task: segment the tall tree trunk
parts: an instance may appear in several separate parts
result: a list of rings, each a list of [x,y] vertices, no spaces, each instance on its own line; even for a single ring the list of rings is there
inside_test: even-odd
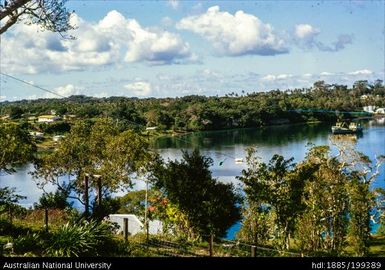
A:
[[[212,257],[214,252],[213,253],[213,249],[214,235],[212,234],[210,234],[209,243],[209,256]]]

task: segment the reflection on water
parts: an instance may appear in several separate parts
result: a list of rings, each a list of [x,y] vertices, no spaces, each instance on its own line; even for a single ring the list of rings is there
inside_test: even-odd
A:
[[[301,161],[305,156],[307,149],[307,143],[311,143],[317,145],[330,145],[330,125],[326,124],[319,124],[315,125],[305,125],[283,126],[272,127],[253,129],[245,129],[205,132],[198,132],[181,136],[160,138],[153,143],[153,147],[158,149],[161,155],[166,159],[181,159],[181,149],[186,149],[199,148],[202,154],[209,156],[213,159],[214,163],[211,169],[214,177],[224,182],[231,182],[237,185],[241,183],[235,179],[246,166],[245,163],[236,163],[235,158],[245,158],[245,148],[252,145],[257,147],[259,154],[265,162],[275,154],[280,154],[287,158],[294,157],[296,162]],[[352,137],[356,144],[357,150],[364,153],[374,160],[375,156],[385,153],[385,126],[384,119],[375,119],[364,123],[364,130],[361,136]],[[42,193],[37,187],[31,176],[28,172],[33,170],[33,166],[29,165],[21,168],[14,175],[0,176],[0,187],[8,186],[15,187],[20,194],[29,197],[22,202],[23,204],[30,205],[38,200]],[[382,166],[381,173],[377,179],[373,184],[373,187],[385,187],[385,166]],[[145,185],[143,181],[137,181],[135,189],[143,189]],[[48,186],[45,191],[53,191],[54,187]]]
[[[257,144],[267,146],[281,146],[286,145],[291,142],[309,140],[311,141],[328,135],[330,125],[324,124],[319,124],[317,125],[303,125],[266,127],[253,129],[242,129],[218,131],[197,132],[185,135],[173,137],[163,137],[156,140],[153,144],[154,148],[161,149],[165,149],[175,148],[179,149],[184,148],[196,148],[196,147],[204,149],[223,148],[227,146],[240,145],[244,147]]]

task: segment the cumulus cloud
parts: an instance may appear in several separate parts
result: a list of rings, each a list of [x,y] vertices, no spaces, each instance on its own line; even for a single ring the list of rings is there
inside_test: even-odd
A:
[[[219,6],[213,6],[208,9],[206,13],[194,16],[185,17],[177,24],[177,28],[191,31],[200,35],[212,43],[213,47],[218,50],[221,55],[238,56],[250,54],[263,55],[273,55],[287,53],[288,49],[283,39],[278,36],[274,31],[272,26],[264,23],[257,17],[239,10],[234,15],[227,12],[221,12]]]
[[[337,37],[337,40],[328,45],[318,40],[318,36],[321,32],[319,29],[309,24],[299,24],[295,26],[293,37],[296,43],[301,47],[305,49],[309,49],[316,48],[322,51],[336,52],[346,48],[345,47],[353,42],[353,35],[342,34]]]
[[[124,88],[129,91],[128,95],[139,96],[148,96],[150,95],[152,91],[152,87],[150,83],[145,81],[138,81],[136,82],[130,83],[125,85]]]
[[[308,24],[300,24],[295,26],[295,36],[300,39],[313,40],[315,36],[317,36],[318,35],[320,31],[312,26]]]
[[[160,64],[176,62],[178,59],[191,57],[190,48],[188,43],[184,43],[179,36],[169,32],[163,31],[152,32],[144,29],[135,21],[131,23],[131,30],[135,38],[133,40],[130,44],[124,60],[130,62],[140,61],[144,60],[156,64]]]
[[[33,74],[47,71],[58,72],[73,70],[81,70],[91,67],[97,67],[115,64],[124,64],[124,62],[144,61],[150,64],[167,64],[180,63],[184,60],[189,61],[194,57],[191,53],[189,44],[185,42],[176,34],[162,30],[143,27],[134,19],[128,19],[116,11],[110,11],[103,19],[95,23],[85,21],[75,14],[71,18],[71,23],[78,27],[69,33],[77,38],[73,40],[64,40],[57,34],[46,31],[40,31],[36,25],[29,26],[22,24],[15,25],[13,29],[2,36],[1,48],[2,56],[1,67],[11,72]]]
[[[58,87],[54,89],[55,92],[62,96],[64,96],[68,97],[68,96],[80,94],[80,88],[76,87],[75,86],[71,84],[66,84],[68,85]]]
[[[43,97],[44,98],[55,98],[68,97],[72,95],[76,95],[81,94],[84,90],[84,88],[83,87],[79,87],[72,84],[68,84],[61,86],[54,88],[53,87],[53,92],[58,94],[56,95],[52,93],[45,93],[42,97],[41,95],[39,96],[35,94],[33,95],[28,96],[27,99],[35,99]]]

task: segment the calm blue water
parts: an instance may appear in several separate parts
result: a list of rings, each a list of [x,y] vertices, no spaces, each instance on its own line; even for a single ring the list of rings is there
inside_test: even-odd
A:
[[[270,127],[262,129],[245,129],[194,133],[179,137],[169,137],[159,139],[155,144],[155,146],[164,158],[177,159],[181,159],[181,149],[188,149],[199,148],[202,154],[209,156],[214,160],[214,164],[211,169],[214,177],[223,182],[231,182],[238,185],[242,184],[235,178],[241,174],[242,169],[246,168],[245,163],[235,163],[234,158],[244,158],[246,154],[244,149],[249,146],[255,146],[262,160],[267,161],[276,153],[284,156],[287,158],[294,157],[296,163],[303,160],[307,151],[307,143],[311,143],[315,145],[327,145],[332,146],[330,142],[330,124],[319,124],[317,125],[301,125]],[[357,137],[355,148],[359,151],[367,155],[370,159],[374,161],[375,157],[385,153],[385,119],[379,119],[361,123],[365,128],[362,135]],[[385,188],[385,165],[382,165],[380,174],[372,185],[372,188],[382,187]],[[236,232],[240,230],[240,221],[230,228],[226,238],[234,240]],[[373,225],[372,229],[373,233],[377,229],[378,225]]]
[[[236,178],[245,167],[245,163],[236,163],[234,159],[245,157],[245,148],[249,146],[257,147],[259,155],[266,162],[276,153],[287,157],[294,157],[296,162],[301,161],[305,156],[307,149],[307,143],[318,145],[331,145],[329,140],[330,132],[330,125],[324,124],[306,125],[284,126],[255,129],[244,129],[207,132],[199,132],[176,137],[169,137],[159,138],[153,145],[165,159],[181,159],[181,149],[188,149],[199,148],[202,154],[211,157],[214,163],[211,169],[214,177],[223,182],[233,182],[237,187],[240,183]],[[385,154],[385,118],[363,122],[365,128],[363,134],[356,139],[356,149],[364,153],[373,161],[377,155]],[[28,197],[20,203],[26,206],[30,206],[39,199],[42,193],[28,172],[33,170],[33,166],[28,165],[21,168],[13,175],[0,176],[0,187],[7,186],[15,187],[20,194]],[[383,164],[380,174],[371,188],[381,187],[385,188],[385,167]],[[240,226],[239,222],[229,229],[227,237],[233,239]],[[144,189],[145,185],[143,181],[137,181],[134,189]],[[45,191],[54,191],[54,186],[47,186]]]

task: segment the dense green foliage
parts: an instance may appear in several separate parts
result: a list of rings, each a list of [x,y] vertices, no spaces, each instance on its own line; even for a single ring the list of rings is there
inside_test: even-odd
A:
[[[207,157],[201,156],[198,150],[194,150],[192,153],[184,152],[182,161],[171,161],[158,167],[155,171],[155,183],[157,187],[164,191],[168,199],[180,209],[185,215],[195,233],[203,237],[207,237],[212,234],[218,237],[223,237],[229,227],[235,223],[240,218],[240,214],[238,206],[239,202],[239,197],[235,192],[232,184],[224,184],[213,179],[209,168],[212,164],[212,160]]]
[[[37,209],[51,208],[56,209],[64,209],[68,207],[71,207],[71,205],[68,201],[68,197],[70,192],[70,190],[67,186],[67,189],[58,189],[54,192],[45,193],[39,198],[39,202],[34,204],[34,208]]]
[[[246,214],[248,218],[246,228],[241,232],[240,236],[258,245],[266,242],[272,226],[271,219],[275,220],[276,229],[273,233],[277,245],[289,249],[289,241],[290,233],[294,232],[295,220],[299,213],[303,208],[301,197],[303,186],[303,182],[296,171],[293,170],[294,164],[292,163],[293,159],[285,160],[283,156],[274,155],[268,164],[261,162],[254,154],[253,149],[249,149],[247,160],[249,166],[247,170],[244,170],[239,178],[245,185],[244,190],[247,196],[247,207]],[[268,215],[273,213],[273,218]]]
[[[33,160],[36,147],[31,137],[26,129],[19,125],[11,123],[4,123],[0,122],[0,150],[1,148],[0,157],[0,173],[10,173],[14,172],[14,167]]]
[[[351,89],[344,85],[329,85],[322,81],[316,82],[311,88],[295,89],[283,91],[276,90],[268,92],[256,92],[241,96],[232,94],[221,97],[189,96],[173,98],[162,98],[158,99],[152,98],[143,99],[120,97],[97,98],[82,96],[73,96],[63,99],[42,99],[31,101],[4,102],[0,104],[3,114],[10,114],[14,117],[21,117],[20,111],[27,115],[47,114],[53,109],[59,114],[75,115],[80,118],[86,119],[97,117],[110,117],[117,120],[117,124],[120,129],[139,128],[146,126],[156,126],[160,129],[171,129],[177,131],[213,130],[231,128],[256,127],[273,124],[290,122],[325,121],[335,120],[337,116],[352,117],[348,114],[323,113],[316,110],[347,111],[362,111],[362,106],[371,105],[385,107],[385,89],[382,81],[378,80],[373,83],[365,81],[357,81]],[[313,112],[299,111],[293,110],[315,110]],[[367,95],[363,100],[362,95]]]
[[[109,248],[113,250],[113,241],[112,228],[109,223],[92,221],[90,222],[85,222],[78,224],[67,224],[63,226],[51,235],[49,245],[46,251],[47,256],[64,257],[96,256],[108,255],[110,253]]]
[[[101,119],[95,122],[87,121],[79,121],[74,124],[70,132],[60,143],[54,152],[44,156],[38,161],[34,175],[39,180],[39,184],[43,186],[48,183],[56,185],[62,190],[64,189],[63,185],[58,181],[58,177],[70,174],[76,176],[67,183],[68,187],[80,196],[77,199],[82,200],[80,194],[84,195],[83,202],[85,203],[86,215],[88,212],[88,190],[98,190],[98,180],[93,176],[97,175],[100,179],[100,189],[103,193],[116,191],[120,188],[126,188],[131,187],[131,178],[134,173],[138,174],[146,172],[146,164],[152,160],[151,158],[154,154],[148,150],[148,144],[147,140],[133,131],[129,130],[120,133],[112,120],[108,119]],[[85,180],[89,184],[89,188],[85,189]]]
[[[320,254],[337,255],[346,254],[346,247],[350,248],[352,253],[357,256],[364,256],[368,254],[370,234],[370,216],[373,209],[375,195],[369,188],[371,183],[378,173],[379,166],[383,160],[382,156],[377,158],[376,166],[372,166],[370,161],[366,156],[348,147],[345,142],[338,144],[339,154],[333,157],[328,146],[317,146],[310,149],[305,159],[297,165],[292,163],[292,159],[285,160],[282,156],[274,155],[268,163],[261,162],[253,149],[249,150],[247,159],[248,169],[244,170],[239,178],[244,183],[246,196],[243,225],[237,237],[257,245],[266,244],[269,240],[278,248],[290,249],[290,238],[295,239],[298,247],[302,252],[313,255]]]

